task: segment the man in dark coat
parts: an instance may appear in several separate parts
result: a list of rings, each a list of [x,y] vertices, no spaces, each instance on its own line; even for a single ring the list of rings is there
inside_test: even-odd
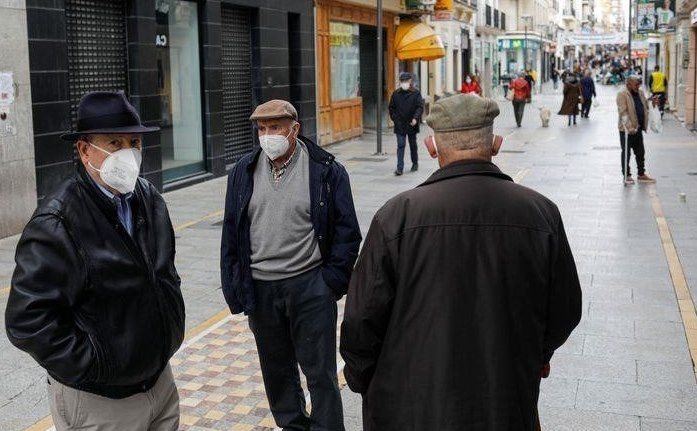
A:
[[[179,277],[174,265],[175,251],[174,233],[165,203],[153,185],[139,177],[143,134],[159,130],[141,125],[138,114],[122,92],[96,92],[83,96],[78,109],[77,131],[61,136],[65,141],[74,142],[80,161],[75,174],[64,181],[42,201],[24,230],[16,250],[16,264],[5,316],[7,335],[14,345],[27,352],[47,371],[48,398],[55,427],[58,431],[72,429],[115,430],[177,430],[179,422],[179,400],[169,361],[183,341],[185,317]]]
[[[581,90],[582,101],[581,118],[589,118],[589,114],[592,104],[592,100],[596,95],[595,86],[594,82],[592,78],[592,73],[590,70],[586,70],[583,77],[580,82]]]
[[[491,162],[491,157],[498,152],[502,139],[493,135],[493,119],[500,113],[495,101],[472,95],[456,95],[436,101],[427,120],[436,135],[426,139],[430,154],[438,157],[440,168],[425,183],[388,201],[375,215],[351,279],[341,331],[340,351],[346,363],[344,373],[350,389],[363,395],[363,423],[365,431],[394,431],[533,430],[541,377],[555,350],[563,344],[581,317],[581,292],[574,262],[557,207],[545,197],[514,182]]]
[[[222,291],[233,314],[245,312],[256,343],[267,396],[272,414],[278,426],[286,430],[342,431],[344,427],[342,402],[337,379],[336,350],[337,301],[345,294],[362,238],[354,207],[348,174],[332,155],[299,134],[300,126],[296,109],[288,101],[272,100],[257,107],[250,118],[255,124],[261,147],[242,158],[229,173],[222,238],[221,261]],[[306,376],[312,402],[311,416],[307,412],[298,366]]]
[[[397,168],[394,173],[398,176],[402,175],[404,166],[404,156],[407,137],[409,142],[412,165],[411,171],[418,171],[418,151],[416,139],[416,135],[420,131],[419,126],[423,112],[424,102],[419,91],[413,85],[412,75],[406,72],[400,73],[400,87],[392,94],[389,105],[389,111],[390,117],[394,124],[394,132],[397,138]]]

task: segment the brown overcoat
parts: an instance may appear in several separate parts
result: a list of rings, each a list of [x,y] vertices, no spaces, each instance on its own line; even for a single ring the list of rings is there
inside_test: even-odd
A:
[[[562,105],[560,111],[557,113],[560,115],[578,115],[579,111],[579,106],[581,94],[581,89],[577,80],[576,82],[572,83],[567,82],[564,85],[563,93],[564,97]]]

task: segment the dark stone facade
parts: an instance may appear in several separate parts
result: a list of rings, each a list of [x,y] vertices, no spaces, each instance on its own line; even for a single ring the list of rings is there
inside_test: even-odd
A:
[[[221,8],[225,5],[248,8],[252,19],[252,107],[274,98],[290,100],[298,110],[304,135],[315,140],[316,131],[313,0],[279,1],[275,0],[198,1],[201,69],[202,119],[204,139],[205,174],[163,185],[161,140],[158,134],[147,136],[144,142],[142,175],[162,190],[179,187],[226,174],[223,133],[221,43]],[[27,14],[37,177],[37,194],[41,200],[61,179],[73,172],[73,145],[59,140],[59,134],[72,128],[69,95],[68,45],[65,12],[66,0],[27,0]],[[128,69],[128,95],[146,125],[159,125],[161,107],[157,87],[155,0],[127,0],[125,14],[127,37]]]

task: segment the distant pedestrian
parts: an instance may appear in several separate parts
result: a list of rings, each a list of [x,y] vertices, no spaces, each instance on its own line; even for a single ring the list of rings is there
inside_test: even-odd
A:
[[[582,101],[581,90],[579,82],[575,74],[569,74],[565,82],[563,92],[564,97],[562,105],[558,115],[564,115],[568,116],[568,126],[571,126],[573,118],[573,125],[577,124],[576,118],[579,112],[579,105]]]
[[[460,92],[464,94],[473,93],[481,96],[482,92],[481,88],[479,84],[476,79],[474,79],[471,75],[467,75],[464,82],[462,84]]]
[[[593,98],[598,97],[596,96],[595,85],[592,77],[592,73],[590,70],[586,70],[585,75],[580,81],[582,101],[581,117],[589,118],[589,113],[593,102]]]
[[[653,97],[656,97],[658,101],[658,106],[662,117],[665,109],[666,93],[668,82],[666,75],[660,71],[660,68],[657,64],[654,69],[649,78],[649,86]]]
[[[512,102],[517,127],[521,127],[525,105],[530,95],[530,87],[527,80],[525,79],[526,73],[522,70],[518,75],[518,77],[511,82],[510,89],[513,93]]]
[[[553,68],[551,74],[551,78],[553,82],[553,89],[555,89],[556,90],[558,88],[559,74],[558,70],[555,68]]]
[[[493,135],[493,122],[500,110],[492,99],[460,94],[436,101],[427,120],[435,135],[428,138],[431,154],[437,157],[440,168],[425,183],[388,201],[374,216],[350,283],[341,330],[340,351],[346,363],[344,373],[350,389],[363,395],[363,431],[394,431],[533,430],[537,420],[536,410],[541,378],[548,376],[550,359],[578,324],[582,311],[581,290],[574,261],[557,207],[547,198],[510,180],[491,160],[501,147],[501,138]]]
[[[396,176],[402,175],[404,167],[404,156],[407,138],[408,139],[412,164],[411,169],[412,172],[418,170],[418,151],[416,137],[420,130],[421,117],[423,113],[424,101],[419,91],[413,86],[412,75],[407,72],[400,73],[400,87],[392,93],[388,108],[390,117],[394,124],[394,130],[397,140],[397,167],[394,173]]]
[[[527,103],[531,103],[531,96],[533,91],[535,87],[535,80],[531,70],[529,70],[525,72],[525,74],[524,78],[528,84],[530,91],[528,97],[526,101]]]
[[[638,174],[637,181],[652,183],[656,181],[645,173],[645,150],[643,140],[643,134],[647,129],[649,118],[649,107],[648,102],[641,88],[641,77],[632,74],[627,80],[626,87],[617,94],[616,102],[618,109],[618,122],[621,147],[621,162],[623,178],[625,175],[625,162],[627,166],[626,179],[627,184],[633,184],[629,162],[631,155],[631,151],[634,151]],[[627,139],[629,148],[625,148],[625,140]],[[626,129],[628,136],[624,135]]]
[[[73,144],[78,160],[75,173],[61,183],[43,200],[24,229],[16,250],[14,271],[5,316],[7,336],[13,344],[31,355],[47,372],[48,402],[55,430],[177,430],[179,426],[179,397],[169,362],[184,339],[185,312],[175,260],[175,238],[165,202],[154,186],[138,176],[141,168],[142,135],[160,129],[142,126],[138,113],[122,92],[93,92],[85,95],[78,105],[76,130],[60,137]]]

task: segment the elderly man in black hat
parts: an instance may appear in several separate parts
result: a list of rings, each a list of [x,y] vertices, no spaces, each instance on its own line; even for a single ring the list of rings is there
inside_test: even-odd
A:
[[[430,430],[447,431],[478,430],[533,430],[536,423],[536,408],[540,381],[555,350],[563,344],[581,317],[581,292],[574,261],[557,207],[545,197],[514,182],[490,161],[500,149],[502,138],[493,135],[493,121],[500,111],[495,101],[467,93],[437,100],[426,120],[435,135],[427,139],[427,147],[441,168],[421,185],[390,200],[375,214],[351,280],[342,325],[340,351],[346,362],[345,377],[351,389],[362,394],[364,431]]]
[[[271,100],[257,107],[249,119],[256,125],[260,147],[240,160],[229,174],[222,239],[221,264],[222,291],[233,313],[248,313],[249,325],[256,341],[264,383],[271,411],[278,426],[286,430],[340,431],[344,430],[342,402],[337,380],[336,353],[337,300],[345,294],[361,240],[361,235],[354,207],[348,174],[332,155],[301,135],[297,112],[291,103],[283,100]],[[312,404],[312,415],[308,415],[298,370],[298,364],[306,376]]]
[[[177,430],[179,421],[179,400],[169,361],[182,342],[184,335],[184,304],[180,289],[180,280],[174,265],[174,233],[165,202],[152,184],[139,177],[143,134],[155,132],[159,128],[143,126],[136,111],[122,92],[94,92],[84,96],[79,105],[76,131],[62,135],[63,140],[74,142],[79,161],[74,175],[60,183],[41,203],[24,230],[16,250],[16,264],[5,316],[7,335],[14,345],[30,354],[48,372],[47,385],[52,416],[57,430],[82,429],[105,430]]]
[[[390,117],[394,124],[394,132],[397,138],[397,168],[394,173],[396,176],[402,175],[404,167],[404,156],[407,138],[409,142],[410,152],[412,164],[411,171],[418,171],[418,155],[416,137],[420,130],[419,127],[424,106],[424,101],[419,91],[413,86],[413,78],[411,74],[407,72],[402,72],[399,79],[400,81],[399,87],[392,95],[389,104],[389,111]]]

